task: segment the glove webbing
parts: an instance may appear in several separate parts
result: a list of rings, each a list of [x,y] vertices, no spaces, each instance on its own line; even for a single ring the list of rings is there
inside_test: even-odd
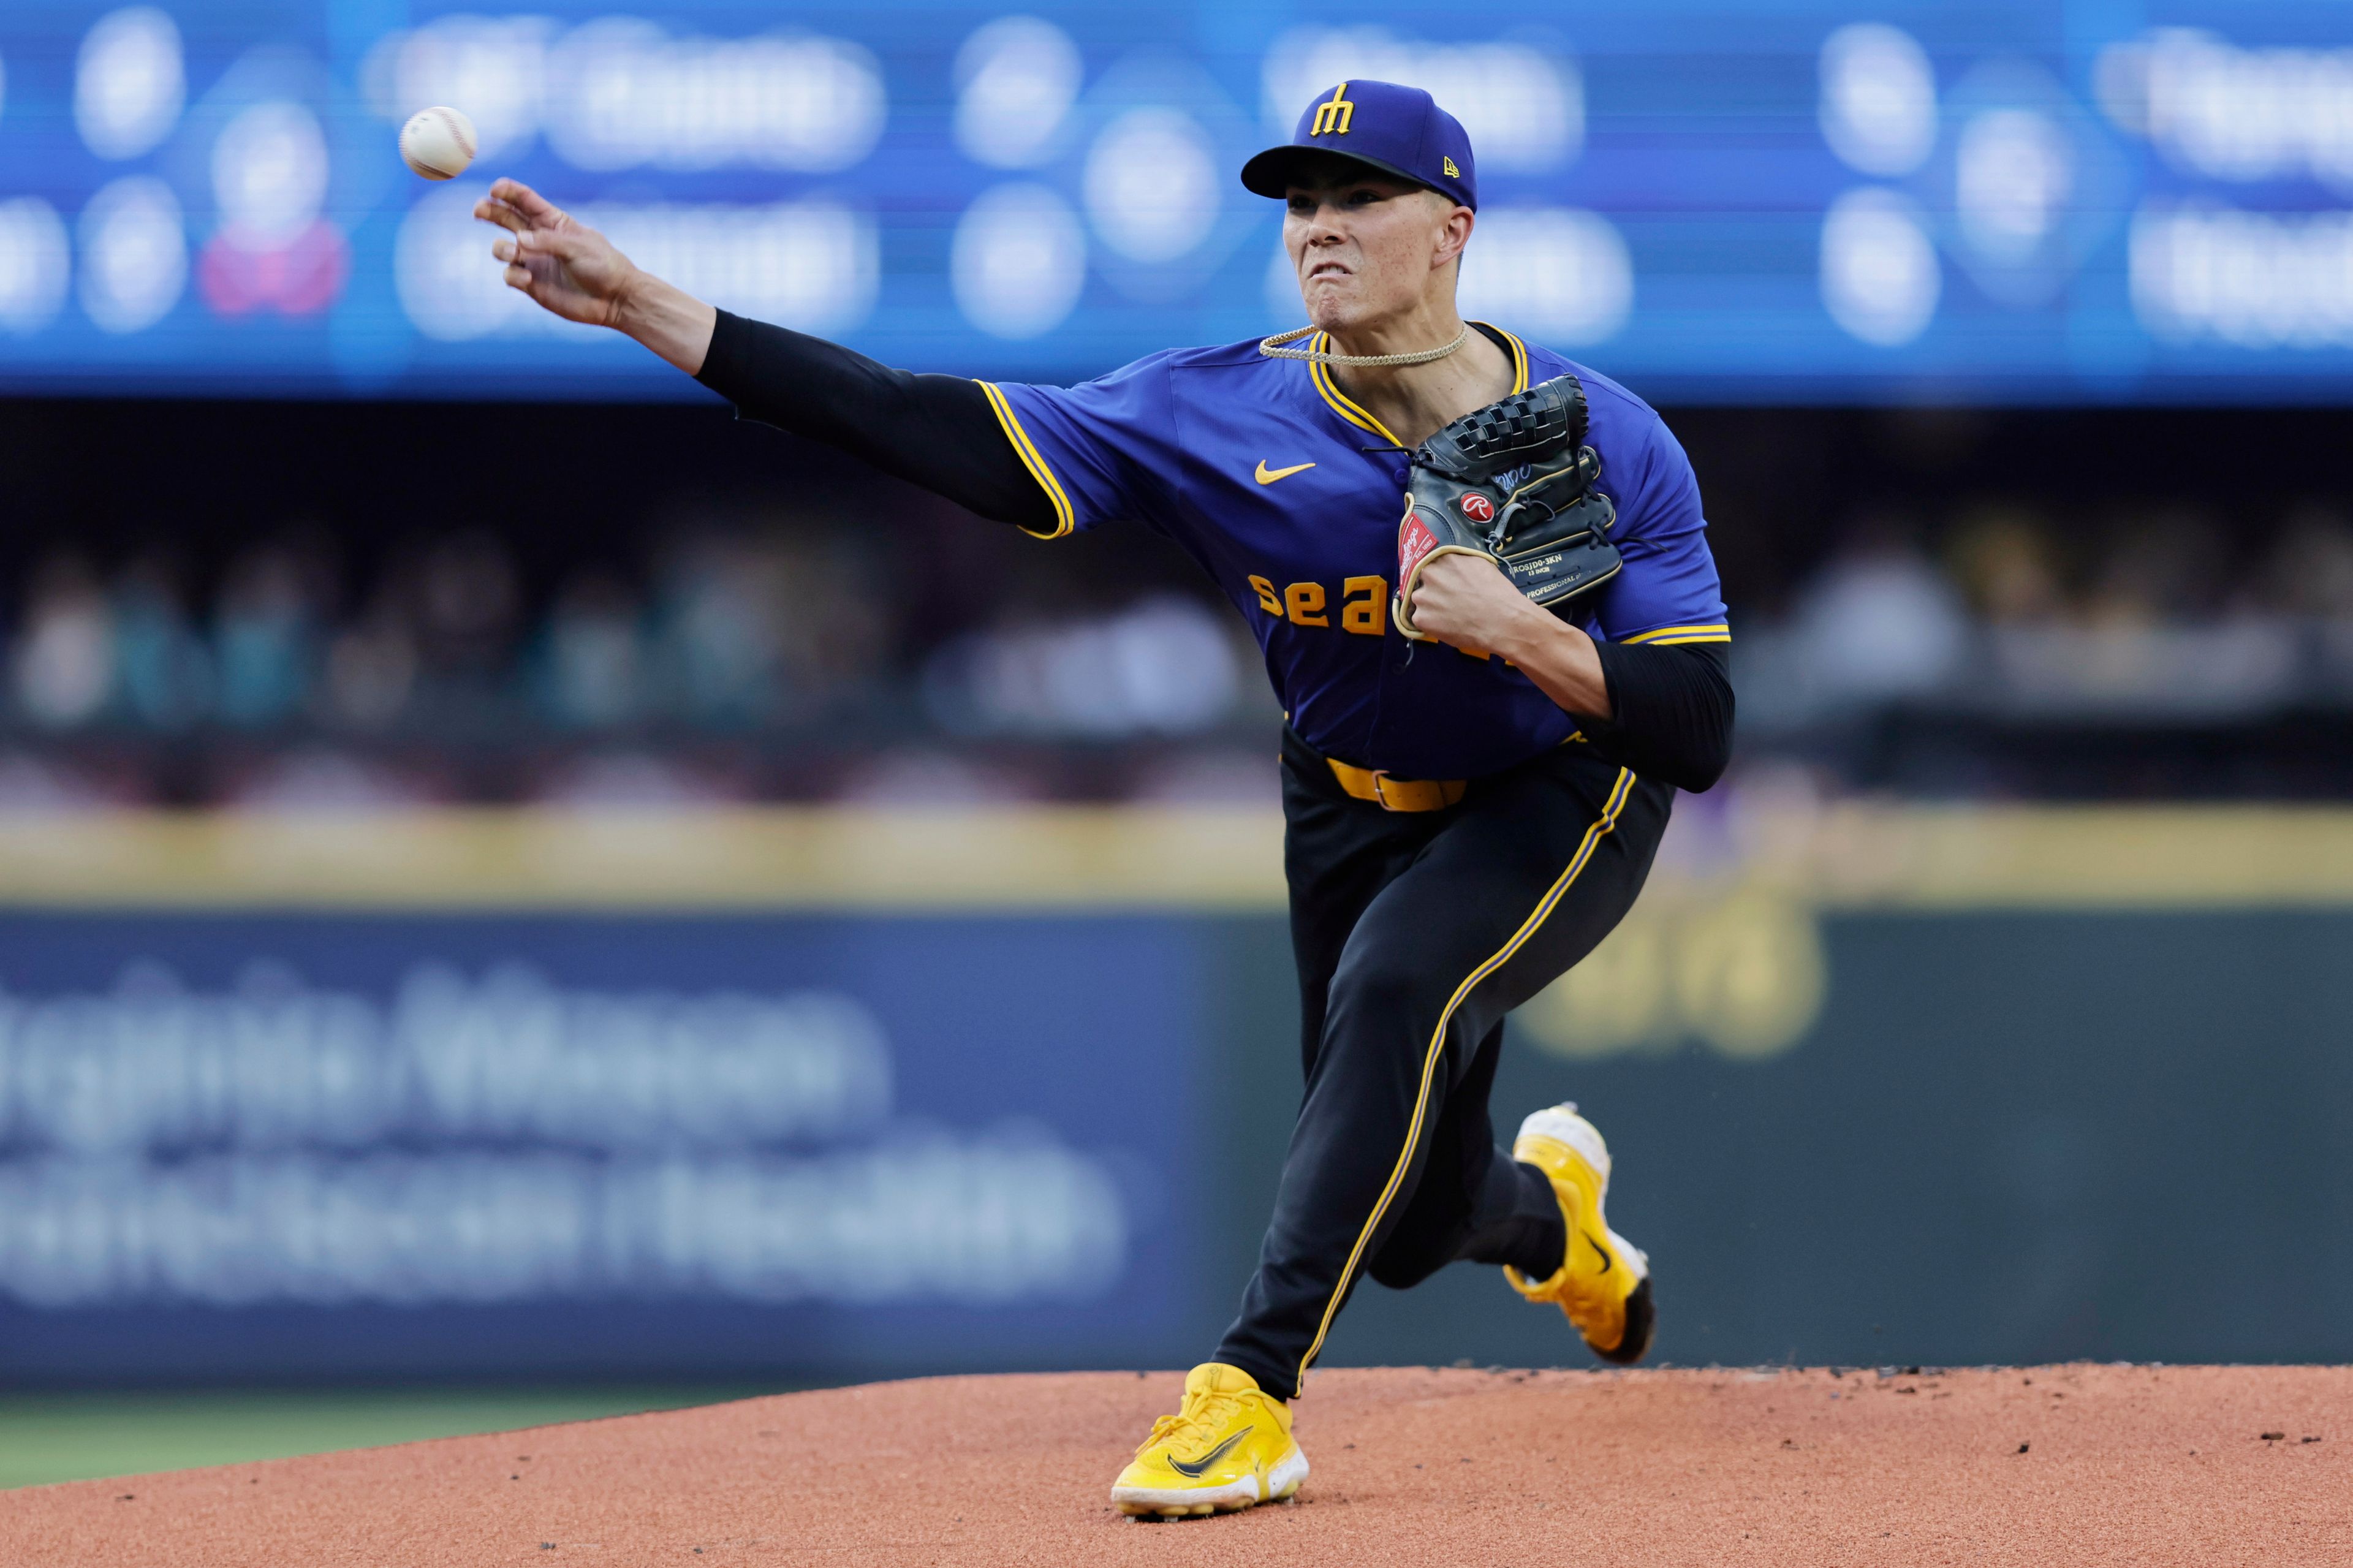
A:
[[[1514,395],[1465,416],[1427,439],[1423,447],[1435,467],[1458,477],[1471,478],[1482,469],[1501,470],[1520,454],[1531,450],[1581,447],[1588,430],[1588,408],[1578,379],[1565,375]]]

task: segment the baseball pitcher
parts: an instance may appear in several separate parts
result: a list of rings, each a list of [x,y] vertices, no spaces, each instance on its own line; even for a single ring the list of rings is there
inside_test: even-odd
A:
[[[1474,153],[1460,123],[1419,89],[1363,80],[1339,83],[1304,110],[1293,139],[1248,161],[1243,185],[1285,205],[1283,237],[1311,325],[1261,341],[1165,352],[1074,388],[991,383],[892,370],[830,342],[727,314],[653,277],[526,186],[501,179],[480,205],[509,284],[560,316],[617,329],[733,401],[744,415],[818,440],[1047,541],[1123,521],[1161,531],[1198,561],[1251,627],[1287,720],[1280,754],[1292,930],[1302,994],[1304,1093],[1259,1261],[1230,1328],[1115,1481],[1113,1500],[1136,1516],[1209,1515],[1292,1495],[1308,1473],[1289,1408],[1359,1279],[1406,1288],[1457,1259],[1497,1265],[1522,1298],[1557,1306],[1596,1355],[1630,1364],[1651,1345],[1655,1308],[1649,1261],[1604,1215],[1612,1160],[1599,1131],[1567,1103],[1528,1115],[1508,1153],[1494,1143],[1487,1102],[1507,1014],[1579,961],[1620,921],[1641,889],[1678,789],[1705,790],[1725,767],[1732,719],[1725,615],[1692,466],[1654,410],[1603,375],[1456,310],[1457,269],[1478,222]]]

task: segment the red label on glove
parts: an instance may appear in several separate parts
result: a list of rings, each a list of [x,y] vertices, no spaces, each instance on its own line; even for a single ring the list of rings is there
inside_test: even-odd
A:
[[[1462,496],[1459,502],[1460,509],[1465,516],[1480,523],[1491,521],[1494,515],[1494,508],[1491,500],[1482,494],[1472,492]]]
[[[1402,521],[1399,535],[1399,584],[1411,584],[1416,570],[1438,544],[1437,536],[1418,515],[1409,512]]]

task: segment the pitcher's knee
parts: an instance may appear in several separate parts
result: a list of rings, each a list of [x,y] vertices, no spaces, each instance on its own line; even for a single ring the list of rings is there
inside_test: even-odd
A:
[[[1369,1025],[1385,1035],[1401,1029],[1409,1036],[1425,1037],[1442,1015],[1451,984],[1429,971],[1428,963],[1409,956],[1351,955],[1333,976],[1326,1010],[1326,1036],[1352,1034]]]
[[[1451,1260],[1451,1250],[1419,1245],[1385,1247],[1373,1260],[1366,1271],[1377,1283],[1388,1289],[1406,1289],[1419,1284]]]

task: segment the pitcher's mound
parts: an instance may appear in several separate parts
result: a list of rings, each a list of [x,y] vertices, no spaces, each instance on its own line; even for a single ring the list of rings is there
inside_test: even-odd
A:
[[[480,1437],[0,1494],[0,1561],[30,1568],[239,1568],[250,1564],[483,1568],[491,1564],[861,1564],[1268,1563],[1285,1568],[1524,1563],[1558,1564],[2198,1564],[2353,1563],[2353,1369],[2073,1366],[2024,1370],[1557,1373],[1337,1369],[1316,1374],[1296,1426],[1314,1470],[1296,1502],[1186,1522],[1142,1523],[1118,1514],[1105,1494],[1133,1446],[1179,1394],[1181,1373],[955,1378],[863,1386]]]

